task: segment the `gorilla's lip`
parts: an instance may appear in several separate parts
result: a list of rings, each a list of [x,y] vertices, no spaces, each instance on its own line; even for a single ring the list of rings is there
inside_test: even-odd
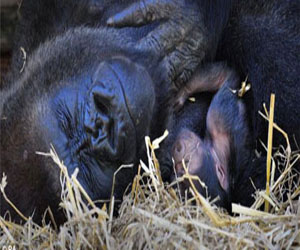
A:
[[[90,147],[90,141],[86,138],[82,140],[78,145],[78,146],[75,147],[75,150],[76,154],[80,154],[78,153],[83,152],[89,151],[88,150]]]

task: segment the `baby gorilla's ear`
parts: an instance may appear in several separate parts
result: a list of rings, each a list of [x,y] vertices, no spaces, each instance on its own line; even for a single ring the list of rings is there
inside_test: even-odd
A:
[[[236,94],[233,93],[231,89],[237,87],[239,83],[237,76],[234,72],[226,68],[222,71],[219,65],[219,75],[217,84],[219,85],[219,89],[215,95],[210,105],[206,120],[207,130],[211,144],[212,155],[215,155],[215,169],[220,184],[224,190],[228,191],[229,187],[229,181],[231,173],[232,162],[235,158],[236,150],[240,147],[244,147],[244,139],[237,140],[237,138],[242,138],[243,136],[247,136],[245,119],[243,109],[244,111],[244,105],[242,100],[238,98]],[[241,143],[237,142],[241,140]]]
[[[212,64],[202,65],[196,70],[190,81],[186,83],[186,85],[179,89],[176,97],[174,102],[175,110],[179,110],[184,104],[187,98],[197,93],[206,92],[215,92],[219,90],[230,76],[232,75],[233,71],[227,67],[225,63],[210,63]]]
[[[222,188],[226,191],[230,190],[229,189],[229,177],[227,172],[226,174],[226,170],[227,170],[224,165],[218,164],[216,164],[216,174],[218,178],[220,184]]]
[[[213,156],[215,164],[215,169],[219,182],[221,186],[225,191],[229,191],[229,168],[230,148],[230,133],[226,126],[225,120],[223,119],[222,115],[219,111],[214,109],[210,109],[207,116],[207,129],[211,139],[211,152]]]

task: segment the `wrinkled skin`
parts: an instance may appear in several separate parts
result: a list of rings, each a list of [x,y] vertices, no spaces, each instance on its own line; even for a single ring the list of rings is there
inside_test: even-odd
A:
[[[144,1],[138,1],[119,13],[108,19],[108,24],[116,27],[133,26],[140,26],[159,21],[160,25],[151,32],[136,45],[139,49],[144,50],[151,51],[165,57],[163,61],[163,65],[166,69],[166,77],[175,82],[177,88],[180,88],[189,79],[199,63],[211,60],[214,58],[220,35],[227,22],[231,5],[231,0],[219,1],[220,0],[212,1],[203,0],[197,1],[171,0],[154,1],[156,0],[146,0]]]
[[[46,208],[50,206],[58,224],[65,220],[62,211],[58,209],[61,188],[59,178],[59,169],[51,159],[36,154],[36,152],[48,152],[52,143],[59,157],[67,167],[70,176],[77,167],[79,171],[78,178],[92,200],[109,200],[111,193],[113,175],[122,164],[133,164],[132,168],[123,169],[116,177],[115,194],[116,201],[121,199],[125,189],[134,177],[138,160],[144,158],[144,137],[148,135],[154,138],[162,134],[168,124],[169,110],[164,104],[168,91],[165,83],[160,80],[160,70],[151,68],[151,65],[157,65],[157,58],[149,54],[142,54],[132,48],[131,41],[115,30],[99,28],[74,28],[44,43],[30,55],[23,73],[19,78],[14,79],[10,87],[0,92],[1,140],[0,148],[1,156],[1,174],[6,173],[8,184],[5,192],[18,209],[26,216],[34,215],[33,219],[39,223]],[[11,212],[14,220],[20,220],[1,195],[1,216],[7,209]]]
[[[238,89],[240,84],[236,74],[222,63],[215,63],[206,65],[197,71],[189,82],[178,93],[175,102],[178,109],[185,111],[186,102],[184,100],[189,97],[194,95],[198,92],[203,92],[202,96],[217,92],[212,99],[211,103],[207,103],[208,114],[203,116],[203,112],[196,108],[192,112],[194,116],[202,117],[202,121],[193,121],[207,131],[204,133],[199,130],[194,130],[191,126],[187,126],[176,132],[176,138],[173,143],[172,154],[175,164],[175,173],[172,178],[184,176],[185,172],[183,164],[187,167],[188,173],[198,177],[206,186],[202,186],[199,181],[194,180],[194,185],[201,194],[212,199],[217,198],[216,204],[224,208],[229,212],[231,211],[231,203],[236,202],[248,206],[252,205],[253,199],[252,195],[255,190],[254,187],[261,189],[264,188],[265,180],[265,158],[256,158],[253,154],[245,109],[244,100],[239,98],[234,91]],[[185,180],[179,184],[182,193],[189,189],[190,185],[189,180]]]

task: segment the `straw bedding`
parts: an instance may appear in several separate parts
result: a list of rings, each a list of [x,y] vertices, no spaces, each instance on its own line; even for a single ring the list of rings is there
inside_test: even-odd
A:
[[[145,138],[148,149],[148,164],[141,162],[138,173],[123,200],[117,217],[113,216],[113,211],[116,204],[113,196],[107,206],[99,208],[89,198],[76,179],[77,170],[72,176],[68,176],[66,168],[59,160],[53,148],[45,157],[52,157],[61,170],[62,197],[61,206],[67,217],[67,222],[58,228],[54,222],[40,226],[35,224],[30,218],[26,218],[27,222],[22,226],[9,221],[9,215],[0,218],[0,246],[11,247],[17,249],[25,248],[34,249],[137,249],[262,249],[281,249],[300,248],[300,199],[295,199],[300,193],[299,174],[293,170],[293,164],[299,160],[300,156],[299,152],[288,153],[283,147],[273,154],[273,166],[282,168],[282,173],[277,182],[271,179],[270,197],[266,195],[265,191],[256,191],[256,201],[250,209],[234,204],[233,209],[235,216],[230,216],[224,211],[213,205],[213,201],[206,201],[192,186],[190,191],[193,195],[191,199],[183,199],[176,190],[176,182],[165,186],[161,181],[158,163],[156,159],[154,150],[159,147],[159,143],[162,138],[151,143],[149,138]],[[269,199],[270,212],[263,212],[258,210],[265,200]],[[1,191],[5,193],[6,177],[2,178]],[[287,193],[287,199],[283,201],[283,192]],[[192,180],[194,178],[186,174],[185,178]],[[52,211],[46,211],[50,216]],[[149,178],[141,178],[145,175]]]

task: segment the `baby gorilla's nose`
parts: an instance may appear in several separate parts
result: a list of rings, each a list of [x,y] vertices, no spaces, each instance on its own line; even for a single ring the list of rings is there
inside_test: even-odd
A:
[[[185,146],[184,142],[180,140],[175,144],[174,151],[174,157],[176,162],[182,162],[180,161],[184,158],[186,149]]]
[[[184,175],[185,171],[183,165],[183,160],[187,168],[187,162],[185,158],[187,157],[186,154],[186,146],[184,141],[182,140],[178,140],[175,144],[173,150],[173,156],[175,161],[175,165],[176,175],[179,177],[183,175]]]
[[[175,166],[175,169],[177,177],[180,177],[184,175],[185,173],[185,172],[182,162],[181,163],[177,163]]]

